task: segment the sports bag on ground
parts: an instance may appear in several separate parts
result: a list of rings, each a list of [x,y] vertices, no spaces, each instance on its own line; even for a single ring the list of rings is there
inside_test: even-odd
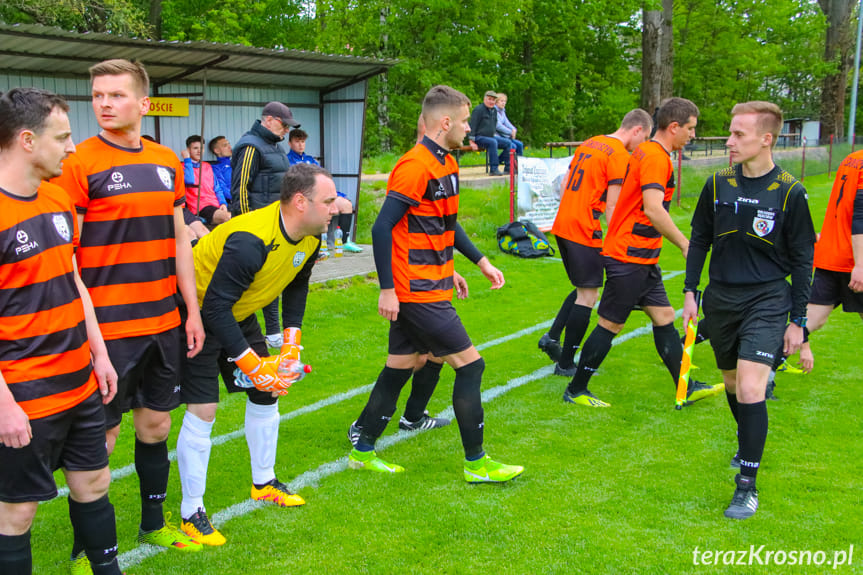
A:
[[[556,251],[550,245],[545,235],[530,221],[514,221],[498,228],[497,233],[498,243],[501,251],[526,258],[533,258],[554,255]]]

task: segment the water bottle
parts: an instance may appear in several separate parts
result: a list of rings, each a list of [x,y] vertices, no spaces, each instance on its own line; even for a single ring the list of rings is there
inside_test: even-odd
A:
[[[335,253],[335,257],[343,257],[343,233],[339,226],[337,227],[335,232],[334,249]]]
[[[321,244],[319,249],[319,253],[318,260],[323,261],[329,258],[329,254],[327,242],[327,232],[323,232],[321,238]]]
[[[311,373],[312,369],[310,365],[304,364],[297,360],[286,357],[285,356],[280,363],[277,371],[280,378],[284,381],[294,383],[304,378],[306,374]]]
[[[280,364],[278,370],[279,376],[286,381],[293,383],[302,379],[312,371],[312,367],[295,360],[288,358],[284,358]],[[254,386],[249,377],[238,368],[233,371],[234,379],[234,383],[237,387],[244,388],[253,388]]]

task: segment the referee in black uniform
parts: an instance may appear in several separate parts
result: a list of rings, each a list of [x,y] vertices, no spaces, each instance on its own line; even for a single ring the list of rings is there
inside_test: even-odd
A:
[[[812,269],[815,235],[804,187],[788,173],[773,163],[772,150],[782,125],[782,111],[772,103],[756,101],[738,104],[732,110],[731,133],[726,145],[735,165],[715,173],[706,182],[693,215],[689,254],[687,258],[683,317],[684,325],[697,314],[695,295],[707,253],[713,247],[709,273],[710,280],[704,296],[704,315],[710,324],[712,344],[718,367],[722,372],[729,406],[737,424],[740,473],[735,477],[736,489],[724,516],[739,519],[749,518],[757,511],[758,503],[755,482],[767,435],[768,425],[765,391],[770,370],[779,349],[787,356],[797,352],[803,340]],[[785,279],[790,275],[791,285]]]

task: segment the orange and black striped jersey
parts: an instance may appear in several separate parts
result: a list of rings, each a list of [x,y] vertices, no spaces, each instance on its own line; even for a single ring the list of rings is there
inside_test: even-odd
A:
[[[577,148],[569,167],[560,204],[552,229],[552,233],[573,242],[592,247],[602,247],[603,233],[599,218],[605,211],[608,186],[622,184],[630,155],[619,139],[609,136],[601,135],[589,139]]]
[[[837,171],[819,239],[815,246],[814,267],[839,272],[851,272],[855,265],[851,236],[863,233],[863,150],[851,154],[844,159]]]
[[[63,190],[44,181],[35,196],[27,198],[18,197],[0,190],[0,314],[0,370],[15,400],[30,419],[37,419],[67,410],[90,396],[97,388],[91,365],[83,305],[74,278],[73,263],[73,245],[77,240],[77,226],[72,202]]]
[[[454,255],[454,242],[459,200],[459,186],[458,163],[444,150],[427,138],[401,157],[389,176],[387,195],[408,204],[407,214],[392,229],[392,267],[394,286],[399,301],[425,303],[451,300],[453,288]]]
[[[662,246],[662,236],[644,212],[643,192],[653,189],[663,191],[663,206],[668,211],[675,187],[673,167],[670,155],[657,141],[649,141],[641,144],[634,150],[629,160],[624,181],[604,245],[603,254],[622,262],[649,264],[657,264]]]
[[[80,274],[90,293],[104,338],[110,340],[160,333],[178,326],[180,321],[175,299],[176,290],[174,208],[184,204],[183,170],[177,156],[167,147],[144,140],[141,148],[129,149],[113,145],[96,135],[77,146],[77,151],[64,161],[63,174],[54,181],[67,191],[84,218],[77,258]]]

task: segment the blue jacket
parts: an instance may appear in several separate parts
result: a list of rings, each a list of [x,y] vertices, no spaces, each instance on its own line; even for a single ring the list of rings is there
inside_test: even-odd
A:
[[[221,183],[222,189],[224,193],[224,197],[227,201],[229,205],[232,198],[230,192],[232,171],[231,170],[231,157],[219,157],[215,163],[211,163],[216,180]]]

